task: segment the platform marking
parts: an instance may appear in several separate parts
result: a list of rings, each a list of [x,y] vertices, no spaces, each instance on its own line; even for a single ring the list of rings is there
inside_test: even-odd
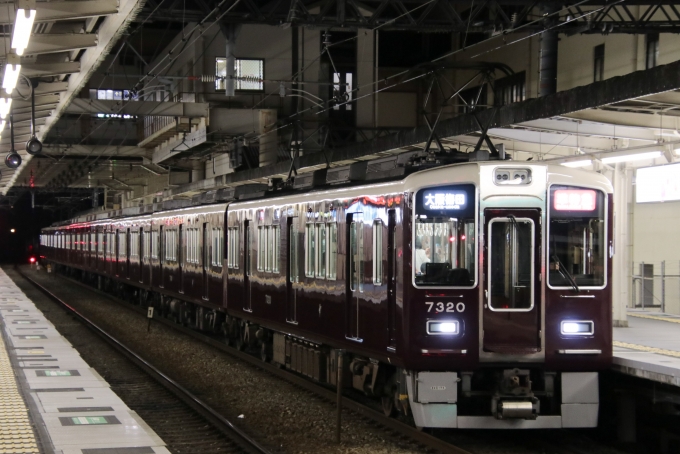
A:
[[[620,347],[634,350],[641,351],[675,357],[680,358],[680,352],[671,350],[657,348],[617,341],[614,341],[613,344],[616,347]]]
[[[650,319],[657,320],[674,323],[679,323],[680,325],[680,318],[675,318],[659,316],[646,315],[642,314],[638,314],[628,313],[628,316],[646,319]]]
[[[0,453],[33,453],[38,454],[39,450],[24,401],[19,392],[10,360],[1,335],[0,338]]]

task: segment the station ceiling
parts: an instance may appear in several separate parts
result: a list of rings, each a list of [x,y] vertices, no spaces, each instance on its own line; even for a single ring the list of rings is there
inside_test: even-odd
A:
[[[77,97],[108,56],[126,46],[146,56],[139,43],[125,37],[136,26],[179,29],[177,22],[220,18],[220,25],[235,23],[256,23],[283,26],[334,27],[453,32],[470,27],[473,32],[508,35],[518,30],[539,30],[544,26],[528,14],[537,3],[526,0],[492,0],[469,8],[469,1],[345,0],[267,2],[258,0],[222,1],[198,0],[187,7],[177,0],[96,0],[39,2],[34,34],[21,64],[25,75],[36,81],[36,125],[39,138],[45,139],[50,131],[64,123],[63,116],[89,116],[96,112],[124,112],[127,106],[118,101],[89,101]],[[596,161],[605,154],[631,150],[661,149],[667,162],[675,160],[675,144],[680,148],[678,116],[680,107],[680,66],[673,64],[515,104],[458,116],[436,125],[437,137],[446,148],[469,149],[479,141],[481,125],[489,126],[488,134],[494,143],[501,143],[517,159],[568,160],[580,155],[591,155]],[[32,160],[21,148],[30,135],[30,102],[26,99],[29,87],[23,83],[14,94],[16,146],[25,161],[17,171],[1,168],[0,192],[5,195],[13,188],[41,187],[58,192],[68,187],[85,189],[104,180],[110,189],[125,190],[139,176],[167,174],[168,168],[151,163],[151,151],[130,140],[111,144],[59,141],[46,144],[42,158]],[[680,14],[673,1],[634,1],[618,2],[579,2],[567,8],[573,19],[560,28],[560,33],[635,33],[680,31]],[[423,127],[351,146],[301,158],[297,170],[302,172],[426,148],[431,130]],[[288,176],[290,163],[284,162],[230,174],[214,184],[230,186]],[[186,103],[146,106],[139,103],[130,110],[142,118],[146,109],[157,114],[160,107],[171,116],[178,108],[185,115]],[[164,191],[166,197],[192,195],[198,186],[183,185]],[[74,170],[74,163],[95,156],[95,164],[88,173]],[[0,157],[10,150],[7,128],[0,139]],[[0,8],[2,23],[13,24],[11,8]],[[631,7],[640,7],[644,19],[632,20]],[[563,3],[547,1],[548,10],[557,11]],[[482,5],[495,13],[482,19]],[[152,37],[145,45],[156,47]]]

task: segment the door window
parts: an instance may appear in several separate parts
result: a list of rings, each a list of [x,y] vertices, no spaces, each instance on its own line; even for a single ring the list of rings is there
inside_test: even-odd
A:
[[[534,304],[533,286],[534,266],[534,225],[532,219],[511,217],[492,219],[489,223],[489,287],[488,302],[490,310],[499,311],[530,311]]]

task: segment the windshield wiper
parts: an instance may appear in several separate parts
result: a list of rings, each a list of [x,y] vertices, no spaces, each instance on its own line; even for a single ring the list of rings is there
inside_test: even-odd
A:
[[[558,265],[558,271],[561,275],[561,276],[567,280],[576,292],[580,292],[579,288],[575,281],[574,277],[571,274],[562,263],[557,255],[553,255],[552,258]]]

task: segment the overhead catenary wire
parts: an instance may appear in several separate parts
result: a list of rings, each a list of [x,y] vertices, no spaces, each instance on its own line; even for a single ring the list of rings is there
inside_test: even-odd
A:
[[[160,73],[169,67],[179,56],[187,48],[186,44],[188,39],[192,36],[193,32],[209,19],[228,0],[223,0],[220,4],[207,15],[190,33],[175,45],[171,51],[134,85],[138,87],[148,78],[154,79],[160,77]],[[429,62],[434,63],[460,52],[466,51],[476,46],[479,46],[499,37],[511,32],[515,32],[543,20],[547,17],[554,15],[558,15],[569,8],[583,4],[588,0],[583,0],[580,2],[560,10],[523,25],[506,30],[500,35],[495,36],[465,48],[457,50],[441,56]],[[417,79],[433,72],[429,71],[421,75],[406,79],[389,86],[378,89],[359,97],[354,97],[346,102],[333,104],[339,106],[351,103],[367,97],[372,96],[385,90]],[[383,83],[405,75],[423,65],[416,66],[392,75],[386,78],[360,86],[352,90],[353,94],[361,89]],[[342,42],[357,39],[357,37],[353,37],[336,43],[331,43],[324,48],[324,51],[308,65],[300,70],[293,78],[294,79],[320,58],[327,49]],[[192,44],[220,19],[238,4],[239,0],[237,0],[230,8],[219,16],[216,21],[203,30],[191,43]],[[167,64],[160,71],[154,72],[161,64],[171,56],[178,46],[184,44],[183,49]],[[254,137],[257,139],[284,128],[291,126],[294,123],[289,123]],[[296,116],[301,115],[314,109],[316,107],[310,107],[287,117],[286,120],[290,120]],[[591,11],[568,21],[577,20],[601,10],[601,7],[597,10]],[[549,27],[530,36],[536,36],[555,27]],[[333,105],[316,112],[317,115],[333,108]],[[100,125],[83,138],[82,142],[103,125]],[[256,106],[275,93],[273,92],[260,101]],[[387,24],[382,24],[372,30],[379,29]],[[297,83],[305,84],[311,82],[298,81]],[[426,4],[417,7],[413,10],[424,6]],[[563,25],[563,22],[556,25],[559,26]],[[116,112],[119,113],[123,106]],[[507,43],[503,45],[508,45],[513,43]],[[111,119],[106,119],[105,123]]]

